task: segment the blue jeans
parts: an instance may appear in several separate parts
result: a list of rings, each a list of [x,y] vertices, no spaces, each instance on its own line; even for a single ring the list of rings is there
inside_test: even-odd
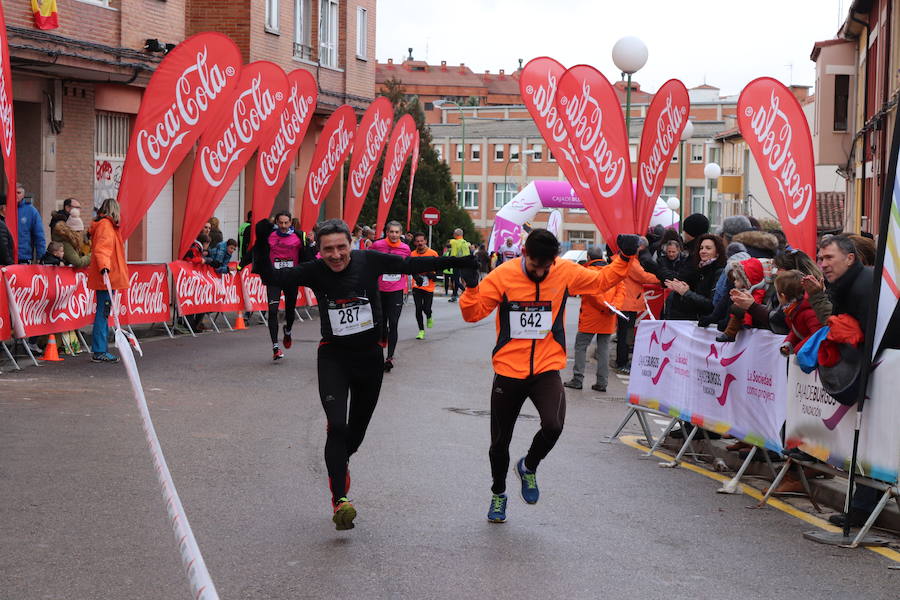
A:
[[[108,318],[110,314],[111,300],[109,293],[107,290],[96,291],[97,306],[92,331],[92,340],[91,345],[92,353],[97,354],[108,352]]]

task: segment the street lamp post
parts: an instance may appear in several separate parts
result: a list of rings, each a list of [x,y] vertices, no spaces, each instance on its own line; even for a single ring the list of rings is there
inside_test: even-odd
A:
[[[709,182],[708,188],[707,211],[708,218],[712,212],[712,188],[713,182],[717,180],[721,174],[721,169],[719,165],[713,162],[705,164],[704,171],[704,176]],[[712,219],[710,219],[711,224],[712,226]]]
[[[612,58],[617,68],[627,76],[626,103],[626,135],[630,141],[630,113],[631,91],[631,76],[645,65],[648,57],[648,50],[646,46],[639,38],[632,36],[627,36],[618,40],[612,49]]]
[[[670,226],[674,226],[675,222],[674,216],[676,209],[680,211],[681,209],[681,200],[675,197],[671,197],[665,202],[672,213],[672,217],[670,220]],[[680,223],[682,217],[679,211],[678,215]]]
[[[693,134],[694,127],[691,121],[687,120],[680,139],[679,158],[679,198],[681,202],[679,209],[679,230],[681,230],[681,225],[684,218],[683,204],[685,195],[684,184],[684,155],[683,150],[685,141],[689,140]]]
[[[461,168],[460,183],[459,187],[460,193],[458,200],[458,203],[462,202],[464,205],[464,196],[465,192],[464,185],[464,177],[466,156],[465,155],[465,117],[461,106],[457,102],[450,100],[436,100],[433,105],[439,107],[449,104],[456,106],[460,113],[460,116],[462,128],[462,147]]]

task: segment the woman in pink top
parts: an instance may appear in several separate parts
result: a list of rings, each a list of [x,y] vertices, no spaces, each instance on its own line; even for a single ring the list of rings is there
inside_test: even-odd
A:
[[[382,313],[382,346],[387,346],[387,357],[384,364],[384,371],[389,372],[393,367],[393,358],[398,339],[398,324],[403,306],[403,293],[407,284],[407,276],[399,274],[384,274],[379,279],[379,285]],[[402,240],[402,225],[396,221],[389,221],[386,227],[386,237],[378,240],[372,244],[370,250],[399,255],[405,257],[410,256],[410,248]]]
[[[270,250],[270,259],[274,269],[291,268],[297,266],[302,260],[304,247],[303,240],[291,225],[292,221],[290,213],[286,212],[279,212],[275,218],[275,227],[268,239]],[[268,309],[268,325],[273,348],[273,360],[278,360],[284,357],[278,343],[278,318],[280,298],[283,292],[285,301],[285,323],[283,331],[283,343],[285,348],[290,348],[292,344],[291,330],[295,317],[295,310],[298,293],[298,287],[283,288],[277,285],[268,285],[267,289]]]

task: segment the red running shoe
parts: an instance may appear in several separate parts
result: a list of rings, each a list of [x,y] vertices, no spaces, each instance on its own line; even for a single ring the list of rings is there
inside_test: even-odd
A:
[[[274,345],[273,350],[273,360],[276,361],[283,358],[285,356],[284,355],[280,348]]]
[[[283,334],[283,344],[285,349],[290,349],[292,345],[292,336],[291,331],[285,328]]]

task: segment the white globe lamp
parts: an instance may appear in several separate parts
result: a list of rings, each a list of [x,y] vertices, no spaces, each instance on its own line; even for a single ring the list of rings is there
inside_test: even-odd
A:
[[[666,204],[671,211],[676,212],[680,209],[680,200],[675,197],[670,197],[666,200]]]
[[[706,164],[704,168],[704,175],[706,179],[716,180],[720,177],[721,173],[721,168],[718,164],[710,162]]]
[[[648,57],[648,50],[646,45],[639,38],[632,36],[628,36],[622,38],[615,43],[612,52],[612,57],[616,66],[621,72],[629,75],[633,74],[639,70],[646,64]]]
[[[681,141],[685,141],[689,139],[693,136],[694,128],[692,121],[688,120],[685,125],[685,126],[681,135]]]

